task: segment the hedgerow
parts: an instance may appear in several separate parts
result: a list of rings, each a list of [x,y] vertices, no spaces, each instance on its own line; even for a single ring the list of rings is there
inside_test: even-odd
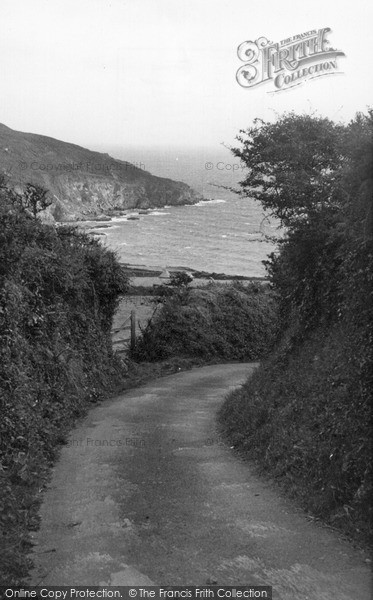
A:
[[[237,283],[232,285],[222,284],[212,284],[202,289],[183,287],[170,292],[166,296],[161,310],[157,312],[144,331],[132,353],[133,359],[155,361],[173,357],[192,357],[204,360],[256,360],[266,355],[273,346],[277,335],[276,312],[276,301],[273,294],[264,286],[252,284],[246,286]]]
[[[248,174],[242,185],[246,194],[254,194],[286,227],[287,233],[267,262],[269,280],[279,302],[280,341],[274,352],[242,389],[229,395],[219,415],[222,428],[236,447],[257,460],[260,466],[274,475],[312,512],[356,536],[367,538],[372,532],[371,418],[373,379],[373,336],[372,319],[373,297],[373,225],[372,203],[373,143],[373,113],[358,116],[346,126],[336,125],[331,121],[308,116],[286,115],[274,124],[259,122],[241,138],[243,147],[234,151],[248,165]]]
[[[15,202],[15,194],[2,182],[0,193],[0,484],[0,522],[2,531],[0,572],[3,583],[16,585],[27,572],[25,549],[28,545],[28,530],[37,526],[34,506],[44,474],[67,430],[77,416],[82,415],[90,402],[94,402],[122,380],[120,365],[113,355],[110,336],[111,324],[119,293],[127,291],[127,281],[113,253],[103,248],[96,240],[72,227],[45,225],[20,202]]]

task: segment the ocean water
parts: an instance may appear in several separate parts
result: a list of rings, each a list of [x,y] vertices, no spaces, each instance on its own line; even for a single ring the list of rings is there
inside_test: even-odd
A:
[[[230,188],[238,188],[238,182],[244,178],[244,171],[238,161],[224,147],[213,151],[206,149],[192,150],[175,148],[164,150],[160,149],[120,148],[104,149],[115,157],[129,161],[157,175],[185,182],[203,195],[209,201],[190,206],[171,206],[154,210],[145,215],[134,213],[139,216],[139,220],[129,220],[125,217],[114,218],[105,229],[99,229],[103,243],[116,251],[121,261],[131,264],[158,267],[190,267],[196,269],[233,275],[262,276],[266,273],[262,262],[274,248],[273,243],[269,242],[267,236],[276,234],[276,223],[269,220],[263,212],[260,204],[251,199],[242,199],[232,192]]]

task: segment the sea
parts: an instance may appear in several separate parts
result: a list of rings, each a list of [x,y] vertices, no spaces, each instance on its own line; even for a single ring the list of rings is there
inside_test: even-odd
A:
[[[234,275],[259,277],[266,276],[263,261],[276,248],[272,238],[276,235],[277,223],[265,214],[260,203],[250,198],[242,198],[232,190],[239,190],[239,182],[245,178],[245,166],[224,146],[213,149],[205,148],[150,147],[146,149],[131,146],[127,147],[100,148],[119,160],[125,160],[156,175],[184,182],[203,195],[206,200],[195,205],[179,206],[166,206],[143,215],[134,210],[131,216],[139,216],[136,220],[124,217],[114,217],[110,223],[106,223],[97,230],[103,243],[116,252],[121,262],[139,266],[156,267],[161,269],[176,268],[191,268],[196,270]]]

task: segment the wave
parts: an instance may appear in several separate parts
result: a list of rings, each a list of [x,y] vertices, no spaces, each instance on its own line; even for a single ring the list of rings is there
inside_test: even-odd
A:
[[[201,201],[196,205],[157,207],[147,214],[147,219],[141,214],[131,227],[128,217],[140,212],[135,210],[113,218],[112,223],[105,223],[105,234],[101,239],[104,244],[118,251],[121,260],[127,263],[158,267],[167,264],[177,265],[185,264],[198,270],[221,272],[246,275],[262,275],[264,268],[261,262],[272,248],[261,231],[262,211],[245,200],[237,199],[229,200],[222,196]],[[194,206],[200,207],[206,205],[206,211],[198,211]],[[151,215],[164,217],[161,219],[150,219]]]
[[[226,203],[226,200],[222,199],[212,199],[208,200],[202,200],[192,206],[203,206],[207,205],[212,204]]]
[[[149,216],[153,216],[154,214],[154,216],[167,215],[172,214],[168,212],[154,211],[150,212],[152,213],[148,213]]]
[[[116,216],[112,217],[111,223],[112,222],[116,222],[120,223],[126,220],[128,215],[122,215],[120,216]]]

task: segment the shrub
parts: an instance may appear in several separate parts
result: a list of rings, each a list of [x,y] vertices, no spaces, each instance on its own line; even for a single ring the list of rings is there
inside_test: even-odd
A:
[[[370,110],[367,116],[359,115],[346,126],[336,126],[328,120],[293,115],[282,118],[275,124],[262,123],[248,133],[248,140],[235,153],[248,163],[249,172],[242,189],[249,194],[249,185],[256,185],[256,197],[287,225],[287,235],[267,263],[270,282],[279,299],[281,337],[276,350],[242,389],[228,397],[220,413],[222,428],[236,447],[254,457],[262,467],[278,477],[306,508],[355,535],[370,537],[372,533],[371,410],[373,379],[373,329],[371,316],[373,305],[373,243],[372,230],[373,114]],[[312,144],[301,142],[308,130]],[[261,188],[260,183],[266,174],[271,176]]]
[[[25,575],[27,565],[20,552],[27,544],[28,527],[33,525],[32,504],[36,497],[42,473],[52,458],[68,427],[78,415],[82,414],[89,402],[96,401],[103,393],[121,380],[122,374],[112,352],[110,332],[113,315],[119,294],[127,290],[127,281],[113,253],[101,247],[97,241],[73,228],[44,225],[19,202],[13,202],[12,192],[3,186],[0,191],[0,408],[2,416],[0,423],[0,473],[1,485],[0,506],[3,550],[0,565],[3,582],[15,584]]]
[[[187,357],[197,357],[204,360],[220,359],[227,360],[257,360],[266,354],[273,345],[276,335],[276,303],[274,297],[267,288],[254,285],[245,286],[237,284],[231,285],[212,285],[199,289],[179,289],[170,297],[166,298],[162,307],[144,331],[133,352],[133,358],[154,361],[176,356]]]

